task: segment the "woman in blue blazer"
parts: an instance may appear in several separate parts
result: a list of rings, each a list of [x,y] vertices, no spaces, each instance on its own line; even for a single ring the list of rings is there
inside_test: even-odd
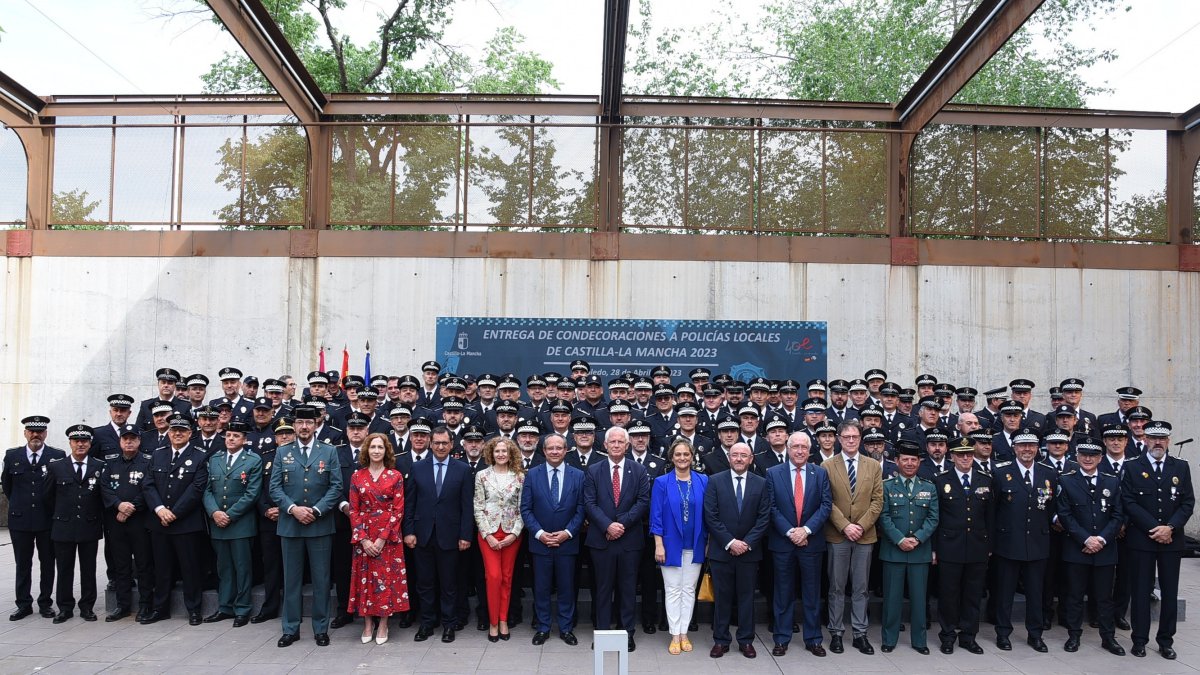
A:
[[[692,651],[692,645],[686,633],[694,609],[696,587],[707,547],[707,533],[703,517],[703,499],[709,476],[692,471],[694,450],[689,441],[678,437],[672,444],[668,454],[674,470],[655,479],[652,491],[650,511],[650,531],[655,541],[655,560],[661,566],[664,582],[664,603],[672,640],[668,650],[672,654],[678,654],[682,651]]]

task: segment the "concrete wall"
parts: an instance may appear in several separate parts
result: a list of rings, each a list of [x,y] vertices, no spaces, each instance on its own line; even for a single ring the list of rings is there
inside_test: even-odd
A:
[[[235,365],[262,378],[287,372],[297,377],[314,368],[318,344],[330,345],[330,367],[339,365],[342,344],[350,345],[352,372],[361,370],[363,342],[371,340],[375,373],[414,373],[433,350],[436,315],[475,315],[829,321],[829,377],[860,377],[869,367],[884,367],[896,381],[910,384],[917,373],[927,371],[956,384],[988,389],[1023,375],[1036,381],[1035,407],[1048,408],[1046,388],[1071,375],[1087,380],[1084,407],[1098,414],[1115,409],[1114,388],[1133,383],[1148,392],[1142,402],[1176,425],[1177,441],[1200,433],[1193,411],[1200,392],[1200,274],[1149,271],[716,262],[591,261],[539,259],[320,258],[250,257],[77,258],[48,257],[8,258],[0,306],[5,322],[0,354],[0,427],[9,446],[21,441],[19,418],[41,412],[52,416],[50,443],[65,448],[64,427],[77,422],[96,424],[107,419],[105,396],[120,390],[141,399],[154,395],[154,369],[170,365],[185,374],[200,371],[214,378],[220,366]],[[1200,453],[1198,442],[1186,454]]]

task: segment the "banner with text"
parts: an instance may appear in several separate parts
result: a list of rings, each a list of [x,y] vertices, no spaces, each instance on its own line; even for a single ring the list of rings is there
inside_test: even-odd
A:
[[[742,381],[761,376],[771,379],[793,378],[803,383],[816,377],[825,378],[827,365],[827,327],[825,322],[767,321],[654,320],[619,319],[437,317],[436,352],[446,371],[465,374],[514,372],[521,377],[552,371],[568,374],[570,361],[581,359],[589,362],[591,370],[607,380],[629,371],[646,376],[655,366],[666,365],[672,369],[672,378],[679,382],[695,367],[708,367],[714,375],[725,372]]]

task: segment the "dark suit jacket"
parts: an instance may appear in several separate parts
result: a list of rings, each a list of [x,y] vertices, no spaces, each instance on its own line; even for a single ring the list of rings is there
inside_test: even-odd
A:
[[[474,495],[474,475],[465,462],[448,458],[440,495],[436,492],[434,458],[431,452],[425,459],[414,464],[405,486],[405,510],[403,526],[403,535],[416,535],[418,546],[436,545],[440,550],[457,550],[459,540],[471,542],[474,531],[473,499]]]
[[[36,467],[30,465],[25,445],[6,450],[2,474],[3,493],[8,499],[8,527],[15,531],[35,532],[48,531],[51,525],[51,511],[47,502],[50,485],[48,467],[49,461],[66,457],[66,453],[60,449],[44,446]]]
[[[788,530],[800,526],[807,527],[810,532],[807,543],[804,548],[808,553],[819,553],[827,550],[823,529],[832,509],[832,494],[827,473],[824,469],[811,463],[805,463],[805,490],[801,522],[797,522],[794,504],[793,485],[789,463],[775,466],[768,470],[766,478],[768,491],[772,503],[771,512],[771,525],[768,529],[768,546],[771,551],[784,552],[795,550],[795,546],[787,536]]]
[[[995,532],[993,552],[1011,560],[1029,561],[1048,558],[1050,554],[1050,528],[1052,517],[1056,514],[1054,500],[1058,487],[1058,475],[1054,467],[1035,462],[1032,469],[1032,488],[1024,483],[1024,467],[1015,462],[998,468],[993,472],[991,485],[994,493],[995,505],[994,521]]]
[[[1126,531],[1126,543],[1132,549],[1146,551],[1183,551],[1186,543],[1183,528],[1192,515],[1195,505],[1195,500],[1188,462],[1178,458],[1166,456],[1161,477],[1156,475],[1149,453],[1123,465],[1124,474],[1121,480],[1121,495],[1128,524]],[[1171,544],[1162,545],[1150,539],[1148,532],[1158,525],[1171,525],[1175,530]]]
[[[722,472],[710,477],[704,500],[704,518],[708,529],[710,544],[708,554],[709,560],[730,562],[747,561],[761,561],[764,547],[763,542],[770,524],[771,510],[771,498],[767,491],[766,479],[748,470],[744,479],[742,507],[738,509],[732,472]],[[725,548],[735,539],[745,541],[751,549],[740,556],[733,555]]]
[[[47,464],[51,488],[49,495],[49,505],[53,513],[53,521],[51,527],[51,539],[55,541],[74,542],[96,541],[102,538],[103,528],[103,503],[101,485],[104,462],[89,456],[83,468],[84,474],[82,480],[78,477],[73,458],[69,456],[64,459],[57,459]]]
[[[153,532],[176,534],[206,532],[205,514],[202,508],[202,496],[208,480],[207,467],[207,457],[198,446],[189,445],[181,452],[177,461],[172,461],[173,450],[169,445],[155,449],[152,455],[151,470],[143,481],[143,493],[149,514],[146,520],[147,529]],[[168,526],[163,528],[155,512],[160,505],[170,509],[177,519]]]
[[[971,471],[971,493],[965,492],[956,471],[952,469],[936,476],[933,480],[939,499],[939,523],[934,539],[934,550],[938,560],[953,563],[976,563],[987,562],[992,546],[994,504],[993,481],[990,475],[977,471]]]
[[[590,466],[586,472],[583,497],[585,512],[590,522],[585,543],[590,548],[606,549],[610,548],[626,551],[640,550],[646,541],[643,532],[650,501],[651,485],[644,468],[626,456],[622,465],[620,499],[619,503],[613,502],[612,476],[608,459]],[[625,528],[625,534],[616,540],[610,541],[606,538],[606,529],[614,522],[620,522]]]
[[[1062,475],[1059,482],[1060,491],[1056,499],[1056,507],[1059,520],[1072,541],[1062,546],[1063,561],[1097,566],[1114,565],[1118,563],[1118,546],[1117,537],[1124,520],[1123,508],[1120,495],[1120,480],[1114,475],[1098,473],[1094,489],[1081,471],[1072,471]],[[1084,544],[1090,536],[1100,536],[1106,543],[1099,553],[1091,554],[1082,551]]]
[[[583,494],[585,478],[584,472],[563,462],[560,466],[560,497],[557,504],[550,493],[548,475],[551,467],[544,463],[532,467],[526,474],[521,497],[521,512],[528,535],[528,544],[530,553],[548,555],[553,551],[535,537],[538,531],[553,532],[565,530],[572,536],[557,548],[558,552],[568,555],[576,555],[579,551],[581,530],[584,518]]]

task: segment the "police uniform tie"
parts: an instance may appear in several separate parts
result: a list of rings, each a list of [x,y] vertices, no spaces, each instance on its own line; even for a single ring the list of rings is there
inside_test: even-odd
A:
[[[1024,480],[1027,486],[1032,487],[1032,483],[1031,476],[1032,470],[1026,469],[1024,473]]]
[[[1063,471],[1063,464],[1061,460],[1055,462],[1056,471],[1060,473]]]
[[[962,474],[962,485],[964,489],[969,491],[970,487],[969,474]]]
[[[230,453],[227,457],[227,471],[231,470],[234,462],[234,455]]]
[[[906,478],[905,481],[907,495],[911,496],[912,492],[913,484],[913,478]]]
[[[180,450],[176,449],[177,450],[173,450],[173,457],[172,464],[177,463],[180,455]]]
[[[639,457],[635,457],[636,460],[639,465],[643,464],[643,458]]]
[[[552,470],[550,489],[556,506],[560,503],[560,495],[559,468],[555,466]]]
[[[31,461],[30,459],[31,466],[37,466],[38,460],[38,453],[36,452],[32,452],[31,455]]]
[[[1163,461],[1160,459],[1155,462],[1156,466],[1155,471],[1157,476],[1160,477],[1162,476],[1162,467]]]
[[[76,471],[79,481],[83,481],[84,473],[83,467],[84,465],[82,461],[76,461]]]
[[[1139,441],[1135,443],[1135,445],[1139,455],[1143,453],[1143,442]]]
[[[986,460],[982,463],[982,468],[984,472],[990,473],[990,462]]]

